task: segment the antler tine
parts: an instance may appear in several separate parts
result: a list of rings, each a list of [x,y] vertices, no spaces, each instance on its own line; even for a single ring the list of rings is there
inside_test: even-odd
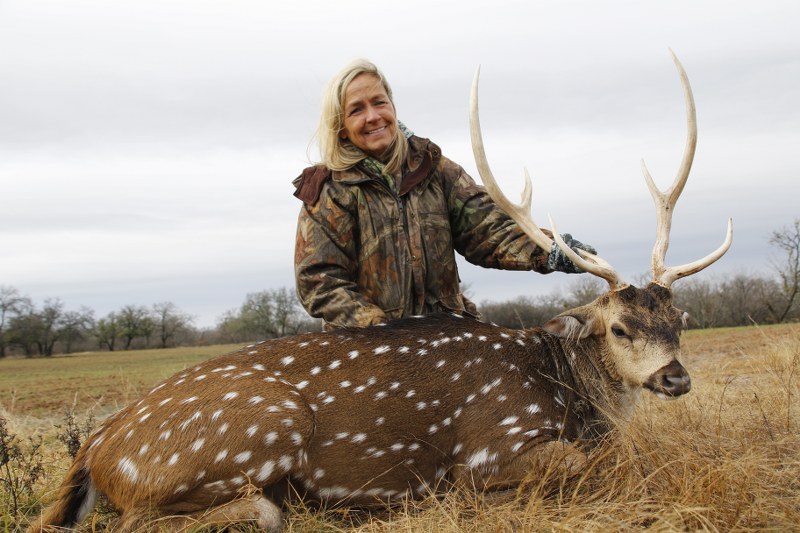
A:
[[[473,82],[470,103],[470,128],[473,151],[480,177],[491,198],[510,218],[516,222],[536,245],[545,250],[550,250],[554,241],[544,233],[533,221],[531,217],[531,209],[532,187],[529,173],[525,170],[525,184],[522,196],[522,204],[516,204],[510,201],[504,194],[497,183],[489,166],[483,143],[478,111],[478,87],[480,72],[480,67],[478,67]]]
[[[656,207],[657,224],[655,244],[653,250],[651,263],[654,282],[669,288],[675,280],[700,271],[720,258],[728,249],[732,240],[732,221],[729,220],[727,237],[722,246],[707,256],[697,261],[677,267],[665,267],[665,259],[668,248],[674,207],[684,188],[690,172],[697,144],[697,132],[696,109],[691,87],[686,72],[674,52],[669,49],[679,74],[684,95],[687,118],[687,138],[682,161],[672,185],[665,191],[660,191],[653,181],[644,161],[642,161],[642,171]]]
[[[545,250],[551,250],[554,240],[558,245],[573,262],[585,271],[602,278],[608,282],[612,290],[618,288],[624,284],[614,269],[605,260],[587,252],[581,251],[580,255],[570,248],[557,233],[551,218],[551,226],[553,226],[553,239],[548,236],[536,225],[531,216],[532,185],[528,170],[524,169],[525,182],[521,204],[514,204],[503,193],[490,170],[483,143],[478,110],[478,90],[480,71],[478,66],[473,82],[470,103],[470,128],[473,151],[479,174],[488,193],[493,200],[510,218],[516,222],[536,245]]]

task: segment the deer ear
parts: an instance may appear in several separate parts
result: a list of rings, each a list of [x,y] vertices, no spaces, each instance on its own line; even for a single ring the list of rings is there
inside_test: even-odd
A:
[[[543,325],[543,329],[554,335],[559,337],[576,339],[585,338],[600,332],[599,321],[592,316],[587,314],[573,313],[559,315]]]

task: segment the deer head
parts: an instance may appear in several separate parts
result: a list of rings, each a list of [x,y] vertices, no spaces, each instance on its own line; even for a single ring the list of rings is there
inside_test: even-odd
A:
[[[713,252],[698,260],[681,266],[667,267],[665,262],[674,207],[688,178],[697,144],[697,130],[695,104],[686,72],[675,55],[671,52],[680,77],[685,99],[688,135],[681,165],[670,188],[663,192],[658,189],[643,161],[643,173],[655,204],[657,217],[656,240],[651,259],[653,280],[645,289],[638,289],[625,282],[608,262],[597,256],[581,250],[575,251],[565,244],[551,218],[552,239],[538,227],[531,217],[532,190],[530,177],[526,169],[521,205],[510,202],[500,189],[489,166],[483,143],[478,111],[478,96],[479,68],[473,81],[470,105],[470,125],[473,150],[480,176],[493,201],[512,218],[537,246],[547,250],[556,244],[577,265],[587,272],[607,281],[611,290],[590,305],[563,313],[546,324],[544,328],[558,335],[575,338],[604,337],[603,356],[608,371],[632,389],[644,387],[663,397],[674,397],[689,391],[690,383],[689,376],[675,357],[679,350],[679,331],[686,326],[686,314],[672,306],[671,285],[678,279],[700,271],[718,260],[730,247],[732,240],[732,219],[728,221],[727,233],[723,244]]]

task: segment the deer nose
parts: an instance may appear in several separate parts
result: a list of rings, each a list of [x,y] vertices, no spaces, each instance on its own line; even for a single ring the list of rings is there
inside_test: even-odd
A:
[[[673,398],[688,393],[691,389],[691,379],[688,373],[685,369],[676,359],[652,374],[644,385],[644,387],[650,390],[660,397],[665,398]]]

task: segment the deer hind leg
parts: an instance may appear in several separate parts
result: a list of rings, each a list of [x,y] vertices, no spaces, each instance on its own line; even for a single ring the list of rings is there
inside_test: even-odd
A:
[[[158,510],[160,516],[154,516],[153,510],[143,510],[131,509],[125,512],[112,528],[112,531],[129,533],[148,532],[170,533],[191,531],[198,527],[217,527],[238,524],[249,524],[270,533],[279,533],[283,527],[283,519],[281,510],[275,503],[259,493],[244,496],[205,510],[186,514],[169,514],[174,511],[168,506]]]

